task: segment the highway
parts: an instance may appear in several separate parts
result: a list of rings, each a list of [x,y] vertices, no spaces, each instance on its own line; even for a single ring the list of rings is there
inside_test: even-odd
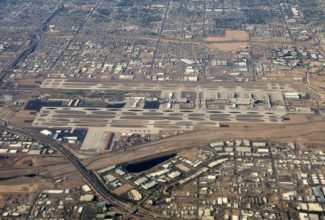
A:
[[[23,130],[12,128],[6,128],[7,130],[27,136],[32,138],[36,141],[57,151],[60,153],[73,164],[80,174],[84,177],[87,182],[91,187],[93,189],[111,205],[115,207],[119,212],[128,216],[134,215],[142,219],[170,219],[155,214],[150,211],[138,206],[134,208],[121,202],[113,197],[108,191],[104,185],[98,180],[96,176],[83,165],[76,156],[72,153],[64,146],[54,141],[50,138],[42,135],[34,131],[28,130]],[[0,90],[6,91],[6,89],[3,89],[5,85],[5,81],[8,76],[15,69],[19,63],[25,59],[35,50],[38,45],[38,42],[41,37],[41,34],[45,31],[53,17],[55,17],[64,7],[62,2],[54,11],[33,34],[31,34],[28,46],[20,53],[17,56],[4,70],[0,72],[0,81],[2,89]],[[99,4],[99,2],[94,9],[91,14],[93,13]]]
[[[64,146],[54,141],[50,138],[46,136],[40,134],[34,131],[28,130],[23,130],[12,128],[10,129],[6,129],[19,134],[33,138],[36,141],[57,151],[60,153],[74,165],[79,172],[84,177],[86,181],[91,187],[93,189],[101,196],[111,205],[113,206],[121,213],[132,216],[132,214],[138,217],[149,219],[169,219],[162,216],[157,215],[148,210],[138,206],[132,207],[121,202],[113,197],[108,191],[101,183],[94,174],[85,167],[73,153]]]
[[[61,3],[54,11],[46,20],[46,21],[42,23],[41,27],[36,30],[35,33],[31,34],[29,38],[29,44],[16,58],[12,60],[10,64],[0,72],[0,82],[4,82],[4,81],[11,72],[16,68],[18,64],[29,56],[35,50],[38,45],[38,42],[40,38],[42,33],[45,31],[53,17],[59,13],[64,7],[63,3]]]
[[[167,18],[170,5],[171,0],[168,0],[166,7],[166,8],[163,19],[158,35],[159,35],[158,42],[157,40],[156,46],[151,63],[149,71],[149,75],[150,75],[154,66],[158,51],[160,43],[160,42],[162,38],[163,33],[165,24]]]
[[[38,37],[34,34],[33,33],[30,37],[30,39],[29,46],[18,55],[6,68],[1,71],[0,76],[0,81],[3,82],[10,73],[16,68],[18,64],[33,52],[37,46],[38,42]]]

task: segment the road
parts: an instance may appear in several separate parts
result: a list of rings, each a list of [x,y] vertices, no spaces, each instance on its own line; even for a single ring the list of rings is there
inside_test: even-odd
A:
[[[155,49],[151,63],[150,68],[148,75],[151,75],[151,73],[153,69],[157,55],[160,43],[160,42],[162,38],[163,33],[165,24],[168,14],[170,4],[171,0],[168,0],[166,7],[166,8],[163,19],[160,29],[159,33],[158,34],[159,36]]]
[[[177,152],[189,148],[201,146],[214,141],[232,139],[252,139],[267,138],[273,140],[281,140],[300,141],[304,142],[313,141],[313,143],[325,141],[325,116],[317,116],[307,115],[305,121],[276,125],[263,124],[257,125],[238,124],[225,128],[198,130],[147,144],[136,146],[123,151],[114,152],[83,159],[78,159],[69,149],[47,137],[33,131],[13,129],[13,131],[31,137],[42,144],[51,147],[59,152],[67,158],[84,178],[91,187],[108,202],[116,207],[116,209],[122,213],[131,214],[136,211],[135,215],[140,216],[145,219],[167,219],[159,216],[141,207],[135,210],[131,208],[138,206],[130,207],[113,197],[94,175],[91,171],[106,167],[110,165],[128,162],[135,160],[141,160],[170,152]],[[65,164],[59,172],[65,172],[63,167],[70,167]],[[53,166],[54,171],[59,167]]]
[[[52,70],[57,63],[61,58],[65,52],[70,46],[75,39],[79,34],[85,26],[87,22],[88,22],[90,18],[94,13],[98,7],[101,3],[101,1],[98,1],[97,3],[91,11],[87,16],[84,21],[79,27],[67,44],[65,47],[58,56],[50,67],[50,70]]]
[[[249,124],[233,123],[227,128],[215,128],[211,129],[197,130],[173,137],[164,139],[150,143],[133,147],[122,151],[112,152],[105,154],[101,154],[88,159],[88,158],[82,160],[83,164],[87,166],[88,169],[93,170],[100,169],[111,165],[124,163],[137,160],[141,160],[163,154],[174,152],[178,152],[182,150],[205,145],[212,142],[239,139],[263,139],[267,138],[273,140],[297,141],[306,142],[311,141],[315,143],[325,141],[325,117],[306,114],[304,119],[299,119],[304,121],[294,123],[289,121],[284,124]],[[297,120],[301,116],[292,114],[288,116],[293,121]]]
[[[279,199],[281,211],[281,219],[286,220],[288,219],[286,215],[285,214],[284,203],[282,193],[282,191],[279,183],[279,179],[278,170],[275,163],[276,163],[275,157],[276,157],[274,153],[271,148],[270,144],[268,144],[269,152],[271,152],[271,161],[273,173],[273,175],[275,179],[277,191],[277,195]]]
[[[29,56],[36,48],[38,44],[39,38],[40,40],[41,35],[46,29],[51,20],[64,8],[64,6],[62,2],[46,20],[41,26],[41,27],[36,30],[35,33],[31,34],[30,37],[29,44],[26,49],[23,50],[6,68],[1,71],[0,76],[0,81],[3,82],[12,71],[16,68],[18,64]]]
[[[69,160],[83,177],[84,177],[86,181],[91,187],[93,189],[101,196],[111,205],[115,207],[119,212],[130,215],[134,214],[139,217],[149,219],[170,219],[151,212],[141,207],[139,207],[135,210],[130,206],[123,203],[113,197],[92,172],[87,169],[73,153],[64,146],[54,141],[50,138],[42,135],[36,132],[29,130],[21,130],[12,128],[12,131],[32,138],[38,142],[55,150],[62,154],[65,158]],[[130,214],[130,209],[132,211]]]

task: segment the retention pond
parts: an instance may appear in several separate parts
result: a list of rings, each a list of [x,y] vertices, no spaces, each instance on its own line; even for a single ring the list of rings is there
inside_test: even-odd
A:
[[[151,159],[146,160],[133,163],[126,164],[124,168],[125,170],[126,171],[132,173],[137,173],[145,171],[152,168],[157,165],[164,162],[169,159],[177,155],[175,154],[169,154],[171,155],[167,155]]]

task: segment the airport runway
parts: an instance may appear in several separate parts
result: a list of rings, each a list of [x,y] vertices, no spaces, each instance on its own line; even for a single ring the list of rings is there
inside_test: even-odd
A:
[[[123,82],[62,79],[45,79],[40,87],[49,89],[103,90],[122,91],[137,95],[141,91],[151,93],[160,94],[160,100],[168,100],[169,92],[173,92],[176,102],[170,109],[166,107],[166,103],[160,105],[159,109],[145,109],[142,107],[132,107],[132,102],[138,98],[129,96],[126,107],[120,108],[98,108],[76,107],[43,107],[34,120],[33,126],[40,127],[85,127],[90,128],[95,127],[104,128],[113,132],[144,133],[158,133],[162,130],[192,130],[196,127],[218,127],[219,123],[230,122],[271,123],[282,123],[282,117],[287,113],[283,97],[284,92],[296,92],[289,85],[285,84],[259,83],[229,83],[217,82],[201,84],[170,82],[166,83],[146,82],[139,83],[130,81]],[[184,109],[181,105],[182,99],[184,99],[184,93],[190,94],[195,98],[195,102],[192,107]],[[266,103],[261,105],[249,103],[247,104],[240,104],[233,109],[232,103],[237,101],[252,102],[253,96],[255,100],[264,100]],[[278,105],[273,106],[267,103],[270,99]],[[235,93],[238,98],[231,98]]]
[[[161,129],[170,130],[192,130],[195,126],[218,127],[220,122],[252,122],[275,123],[283,122],[281,118],[287,113],[283,110],[275,111],[234,111],[228,108],[221,111],[207,111],[203,113],[196,113],[195,110],[189,111],[171,110],[157,109],[159,110],[139,109],[132,111],[135,109],[127,108],[118,109],[100,108],[74,107],[43,107],[36,117],[33,123],[34,127],[49,127],[53,128],[57,127],[61,128],[66,127],[73,128],[88,127],[86,128],[97,127],[101,127],[114,132],[125,132],[158,133]]]
[[[124,81],[105,81],[95,80],[73,79],[56,79],[50,78],[44,80],[40,86],[40,88],[48,89],[71,90],[99,90],[108,91],[113,90],[136,91],[158,90],[165,89],[170,90],[174,89],[187,90],[196,90],[197,88],[214,89],[218,88],[233,89],[240,87],[246,89],[247,91],[256,89],[257,90],[271,91],[277,89],[283,91],[292,90],[288,84],[270,83],[258,82],[260,83],[252,82],[228,82],[224,81],[218,82],[214,81],[208,82],[194,82],[172,81],[165,81],[167,82],[159,81],[152,81],[138,82],[133,80],[131,81],[126,80]]]

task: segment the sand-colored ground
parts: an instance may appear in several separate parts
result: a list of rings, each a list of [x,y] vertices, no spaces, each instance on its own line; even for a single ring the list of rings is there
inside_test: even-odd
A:
[[[0,183],[0,193],[23,193],[23,192],[27,193],[38,192],[43,189],[48,188],[53,188],[54,186],[52,182],[50,180],[38,177],[17,177],[17,178],[9,180],[1,180]]]
[[[221,37],[216,37],[210,36],[204,39],[204,41],[209,42],[214,42],[231,41],[248,41],[249,39],[249,35],[246,31],[236,30],[226,30],[225,33],[225,35]]]
[[[317,61],[311,61],[310,64],[310,66],[314,66],[318,67],[322,65],[323,62]]]
[[[321,48],[325,51],[325,44],[321,44],[321,46],[320,44]]]
[[[73,173],[77,171],[77,169],[70,163],[65,163],[63,164],[55,165],[47,167],[42,168],[44,169],[39,170],[39,173],[44,176],[52,178],[55,177],[60,178],[64,178],[64,177]]]
[[[61,156],[46,156],[48,157],[42,156],[29,155],[25,155],[23,156],[18,158],[13,161],[12,166],[18,167],[21,166],[26,166],[30,165],[37,166],[47,166],[49,165],[60,164],[68,161],[64,160]]]
[[[313,76],[309,78],[309,80],[310,84],[308,85],[311,91],[318,95],[319,96],[317,100],[317,101],[322,109],[325,105],[325,88],[324,84],[325,82],[323,78],[323,76]]]
[[[26,191],[25,187],[31,187],[31,192],[38,192],[42,189],[56,189],[76,188],[80,187],[85,183],[82,176],[72,164],[66,161],[65,163],[47,166],[35,168],[36,167],[31,168],[29,167],[17,169],[18,168],[12,168],[0,169],[0,177],[3,177],[0,180],[0,192],[15,192]],[[28,177],[24,175],[36,174],[37,172],[37,176],[32,176]],[[12,185],[14,188],[7,187]],[[55,182],[59,180],[59,182]]]
[[[125,193],[129,191],[133,188],[133,186],[127,183],[113,190],[113,193],[117,195],[120,195]]]
[[[20,112],[19,110],[16,114],[15,112],[15,117],[22,118],[24,118],[31,117],[31,113],[34,111],[22,110]]]
[[[18,80],[16,81],[18,85],[19,86],[39,86],[39,85],[42,80],[42,79],[27,78],[25,79]]]
[[[79,172],[74,172],[67,175],[64,175],[64,177],[60,176],[60,177],[54,179],[55,181],[60,180],[62,180],[62,182],[56,184],[56,188],[62,189],[73,188],[79,188],[84,184],[87,182],[83,181],[83,179],[82,174],[81,176]]]
[[[0,208],[8,207],[12,206],[16,208],[17,204],[34,205],[33,204],[38,193],[34,192],[36,193],[15,193],[9,192],[11,193],[0,193]]]
[[[242,50],[248,47],[250,45],[246,42],[233,42],[229,43],[209,43],[208,42],[207,47],[214,50],[224,51],[223,52],[237,51]]]
[[[241,50],[249,46],[248,42],[249,40],[249,35],[246,31],[234,30],[226,30],[224,36],[220,37],[216,37],[210,36],[204,39],[203,42],[205,42],[207,47],[214,50],[217,50],[225,52],[236,51]]]
[[[32,114],[33,111],[22,110],[12,114],[12,116],[10,118],[9,123],[14,126],[21,127],[26,126],[30,126],[30,125],[34,119],[35,118],[35,114]]]
[[[8,185],[0,184],[0,193],[21,192],[37,192],[39,187],[40,186],[36,183],[33,183],[29,184],[24,184],[14,185],[12,184]]]
[[[198,159],[199,151],[197,148],[192,148],[194,149],[190,149],[182,150],[179,154],[179,155],[193,162]]]

